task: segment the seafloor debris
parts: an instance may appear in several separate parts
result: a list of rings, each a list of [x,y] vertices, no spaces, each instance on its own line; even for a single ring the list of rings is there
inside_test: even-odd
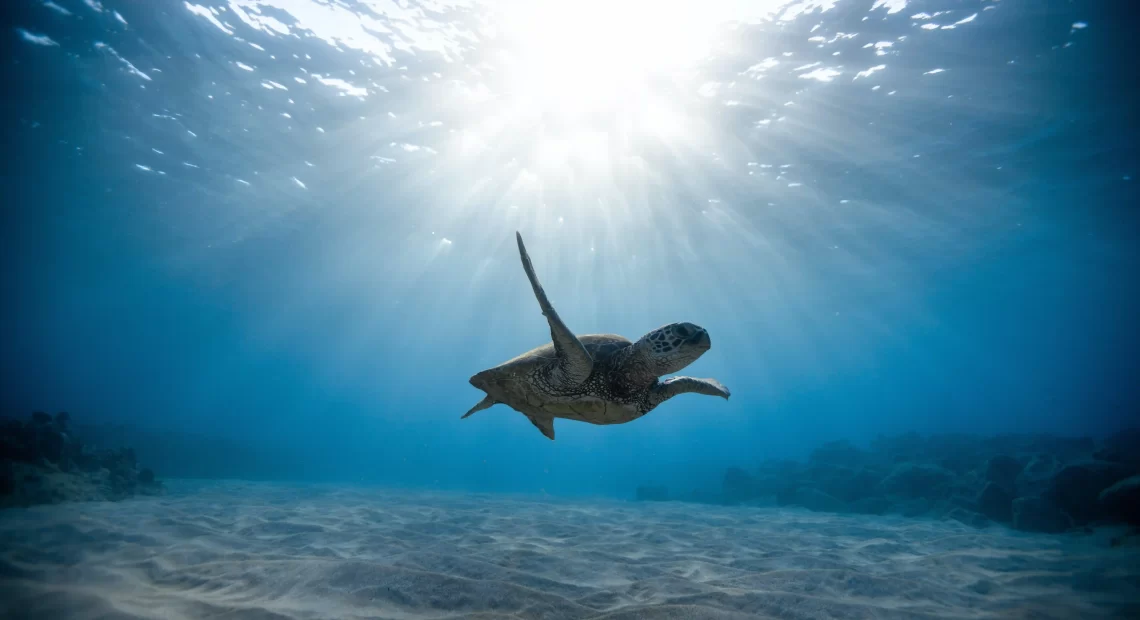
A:
[[[1122,431],[1101,440],[1040,435],[1009,435],[986,437],[971,435],[938,435],[923,437],[915,433],[878,438],[865,450],[845,441],[830,442],[816,449],[805,462],[769,460],[752,471],[732,467],[725,472],[720,491],[704,490],[675,495],[657,486],[652,494],[638,489],[639,501],[668,498],[718,504],[767,504],[798,506],[820,512],[937,517],[953,519],[981,528],[995,521],[1025,531],[1058,532],[1100,524],[1128,524],[1140,527],[1140,429]]]
[[[10,418],[0,418],[0,508],[72,501],[121,500],[138,494],[153,495],[162,493],[163,486],[150,469],[139,469],[133,449],[92,450],[72,434],[70,415],[63,411],[53,416],[35,411],[27,421]]]

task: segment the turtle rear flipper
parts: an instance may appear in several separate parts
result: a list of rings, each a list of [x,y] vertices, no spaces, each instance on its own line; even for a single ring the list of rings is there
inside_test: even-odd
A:
[[[544,315],[548,321],[558,362],[551,372],[550,381],[563,390],[582,384],[589,376],[593,368],[593,360],[581,342],[563,322],[549,301],[543,288],[540,284],[520,234],[516,232],[517,243],[524,269]]]
[[[539,416],[526,414],[526,416],[536,428],[538,428],[542,434],[551,440],[555,439],[554,425],[553,427],[554,418],[550,416]]]
[[[460,417],[462,419],[466,418],[476,412],[489,408],[498,403],[489,394],[464,414]]]

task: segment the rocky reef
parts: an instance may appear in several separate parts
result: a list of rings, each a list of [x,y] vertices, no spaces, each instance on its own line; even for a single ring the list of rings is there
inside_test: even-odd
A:
[[[37,411],[28,419],[0,418],[0,508],[70,501],[121,500],[138,494],[153,495],[162,493],[163,486],[151,469],[139,469],[134,451],[128,448],[93,450],[78,439],[72,431],[70,415],[63,411],[53,416]]]
[[[1122,431],[1102,440],[1036,435],[972,436],[907,434],[875,439],[866,450],[844,440],[825,444],[814,450],[806,461],[765,461],[752,471],[734,467],[724,472],[720,490],[700,490],[674,497],[661,487],[642,487],[636,492],[639,501],[673,499],[722,504],[768,504],[800,506],[812,511],[882,515],[886,514],[954,519],[981,528],[997,522],[1022,531],[1055,533],[1102,524],[1140,525],[1140,429]]]

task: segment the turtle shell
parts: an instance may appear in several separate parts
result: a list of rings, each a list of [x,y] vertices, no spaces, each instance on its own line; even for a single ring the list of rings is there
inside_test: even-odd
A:
[[[560,398],[549,393],[544,386],[535,383],[533,370],[543,366],[558,363],[552,342],[528,351],[492,368],[482,371],[471,377],[470,384],[482,390],[496,400],[529,415],[548,415],[577,418],[583,415],[589,416],[591,408],[603,406],[603,400],[594,398],[574,399],[573,410],[562,411],[571,405]],[[631,345],[631,341],[621,336],[612,334],[593,334],[578,337],[593,360],[596,367],[616,352]],[[597,401],[595,406],[590,405],[593,400]]]

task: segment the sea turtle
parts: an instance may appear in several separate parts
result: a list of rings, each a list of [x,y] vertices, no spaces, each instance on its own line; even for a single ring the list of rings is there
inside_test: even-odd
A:
[[[673,323],[651,331],[635,343],[619,335],[603,334],[575,336],[563,322],[551,304],[538,280],[520,234],[516,234],[522,264],[542,311],[549,323],[552,341],[471,377],[470,383],[488,395],[464,414],[462,419],[501,402],[522,413],[549,439],[555,439],[553,418],[562,418],[602,425],[626,423],[641,417],[663,402],[681,393],[695,393],[728,398],[730,391],[716,380],[677,376],[659,382],[659,377],[680,371],[710,349],[711,340],[705,329],[688,322]]]

